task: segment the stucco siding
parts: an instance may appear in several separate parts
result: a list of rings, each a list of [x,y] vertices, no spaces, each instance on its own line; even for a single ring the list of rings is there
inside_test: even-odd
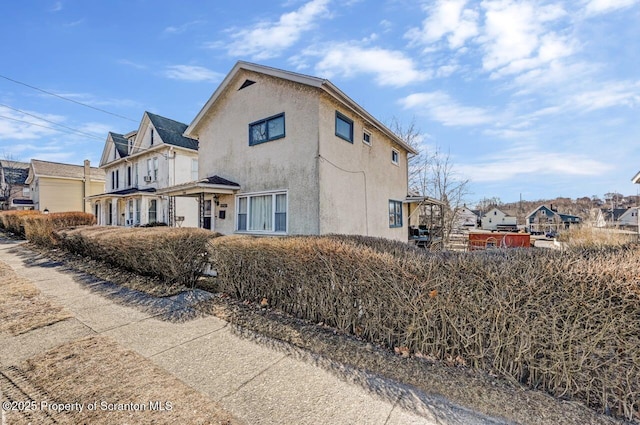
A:
[[[318,134],[318,105],[317,90],[303,85],[278,79],[266,75],[243,71],[233,80],[216,104],[204,118],[198,135],[200,146],[199,178],[217,175],[240,184],[242,191],[238,194],[280,190],[288,192],[288,234],[315,234],[319,233],[318,212],[317,156]],[[283,113],[285,118],[285,137],[255,145],[249,147],[249,124]],[[235,232],[235,220],[234,216],[235,198],[225,197],[226,218],[215,222],[217,231],[227,234]],[[239,90],[240,86],[248,79],[256,83]]]
[[[338,104],[329,97],[323,95],[320,108],[320,167],[319,171],[320,187],[320,233],[338,233],[367,235],[402,240],[407,240],[407,207],[403,205],[403,216],[402,227],[389,227],[389,200],[402,201],[407,197],[407,161],[406,152],[393,144],[391,140],[382,133],[368,124],[357,115]],[[336,135],[336,111],[353,121],[353,144]],[[366,130],[370,135],[370,145],[363,143],[363,135]],[[392,162],[392,153],[394,149],[398,155],[397,165]]]

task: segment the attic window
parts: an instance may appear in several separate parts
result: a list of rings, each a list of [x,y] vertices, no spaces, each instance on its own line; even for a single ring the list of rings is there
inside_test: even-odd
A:
[[[255,81],[253,81],[248,79],[246,80],[245,80],[243,84],[242,84],[238,90],[241,90],[251,85],[255,84]]]
[[[151,132],[150,137],[151,135],[150,141],[150,145],[153,146],[154,142],[154,130],[152,127]]]

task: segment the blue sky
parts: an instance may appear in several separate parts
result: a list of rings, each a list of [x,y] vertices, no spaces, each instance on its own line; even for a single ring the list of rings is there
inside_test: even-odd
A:
[[[425,148],[448,152],[458,177],[471,179],[469,203],[485,197],[498,197],[505,202],[546,198],[592,196],[614,191],[634,196],[640,187],[630,180],[640,169],[640,0],[517,1],[513,0],[454,1],[356,0],[307,0],[214,2],[150,0],[69,1],[2,1],[0,16],[0,155],[27,161],[31,158],[81,164],[85,157],[97,165],[108,131],[123,133],[136,129],[145,110],[189,124],[236,61],[245,60],[329,79],[385,124],[395,118],[406,126],[413,120],[421,131]],[[96,108],[90,109],[14,82],[24,83]]]

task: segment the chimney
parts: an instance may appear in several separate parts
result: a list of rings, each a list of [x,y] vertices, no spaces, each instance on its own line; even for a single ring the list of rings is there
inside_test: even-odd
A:
[[[84,161],[84,175],[83,204],[83,212],[87,212],[88,208],[88,202],[86,198],[91,194],[90,190],[91,180],[91,171],[90,162],[87,158]]]

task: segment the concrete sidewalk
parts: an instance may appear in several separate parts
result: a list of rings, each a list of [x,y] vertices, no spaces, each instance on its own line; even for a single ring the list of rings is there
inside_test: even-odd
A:
[[[438,397],[430,396],[408,387],[364,372],[333,364],[326,368],[328,361],[293,346],[244,331],[213,316],[206,316],[189,306],[210,296],[208,292],[198,290],[168,298],[156,298],[87,276],[82,279],[58,264],[37,256],[32,256],[18,243],[0,239],[0,260],[11,266],[17,274],[31,280],[43,294],[51,298],[74,314],[74,318],[7,339],[0,347],[0,366],[7,367],[61,344],[94,334],[107,335],[123,346],[139,353],[195,389],[209,396],[234,415],[250,424],[479,424],[499,424],[503,423],[450,404]]]

